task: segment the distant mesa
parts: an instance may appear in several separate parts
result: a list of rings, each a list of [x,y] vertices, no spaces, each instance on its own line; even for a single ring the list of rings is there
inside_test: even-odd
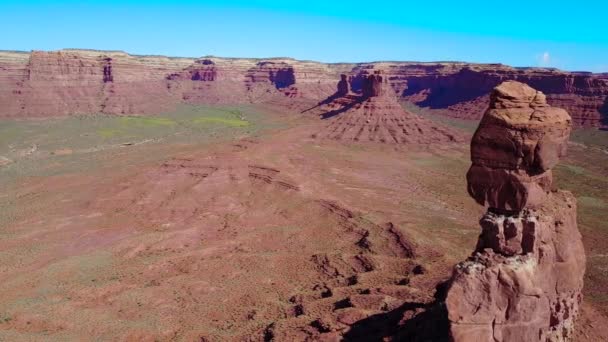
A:
[[[154,114],[169,110],[181,103],[196,104],[266,104],[301,111],[322,102],[332,96],[345,97],[350,92],[368,97],[391,95],[421,107],[440,110],[438,114],[465,119],[479,120],[490,102],[491,90],[504,81],[513,80],[525,83],[544,93],[548,104],[565,109],[570,113],[575,126],[599,127],[608,124],[608,78],[603,74],[565,72],[546,68],[515,68],[499,64],[478,64],[458,62],[389,62],[328,64],[284,58],[257,59],[208,57],[196,58],[178,58],[159,56],[137,56],[118,51],[68,50],[55,51],[34,51],[30,53],[0,51],[0,117],[58,116],[87,113],[128,114]],[[336,92],[336,80],[342,76],[342,84]],[[381,69],[383,74],[374,74]]]

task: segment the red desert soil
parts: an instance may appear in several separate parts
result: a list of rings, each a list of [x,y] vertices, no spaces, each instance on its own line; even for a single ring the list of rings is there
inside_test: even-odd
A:
[[[453,265],[473,250],[479,231],[477,221],[484,210],[466,195],[464,175],[469,164],[467,143],[442,143],[423,146],[344,142],[311,138],[325,123],[304,117],[291,127],[275,129],[262,135],[202,146],[160,145],[135,146],[101,162],[103,166],[94,171],[25,178],[1,190],[17,210],[0,233],[0,340],[234,341],[298,340],[376,340],[393,336],[406,340],[443,340],[447,336],[442,307],[435,301],[436,287],[450,276]],[[594,306],[585,303],[578,333],[579,341],[608,340],[607,318]],[[135,154],[168,155],[159,162],[136,161]]]

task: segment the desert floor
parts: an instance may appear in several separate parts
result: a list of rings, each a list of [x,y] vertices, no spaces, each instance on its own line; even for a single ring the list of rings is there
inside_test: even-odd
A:
[[[158,341],[302,340],[310,336],[310,329],[347,331],[346,340],[376,340],[401,329],[404,340],[416,335],[424,316],[436,308],[435,288],[450,276],[452,266],[473,251],[480,229],[477,222],[484,210],[468,197],[464,176],[469,165],[467,144],[429,146],[349,143],[311,138],[326,122],[317,118],[260,107],[182,107],[175,112],[151,117],[111,117],[98,115],[39,120],[0,120],[0,243],[0,341],[113,341],[117,340]],[[556,187],[572,191],[578,198],[578,218],[587,253],[584,308],[578,324],[578,341],[608,341],[608,132],[593,130],[574,131],[569,154],[555,170]],[[476,123],[445,119],[423,110],[421,114],[471,133]],[[440,340],[446,323],[437,318],[436,339]],[[408,325],[403,318],[417,322]]]

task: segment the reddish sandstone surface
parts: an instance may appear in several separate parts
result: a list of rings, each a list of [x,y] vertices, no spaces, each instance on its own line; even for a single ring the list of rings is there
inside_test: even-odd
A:
[[[463,141],[462,134],[454,130],[436,123],[407,111],[402,108],[388,84],[388,80],[381,70],[376,70],[363,76],[362,95],[355,95],[350,90],[350,83],[352,79],[348,81],[346,75],[342,75],[337,87],[336,93],[312,109],[312,112],[320,116],[328,122],[322,130],[314,135],[315,137],[346,141],[363,142],[376,142],[394,144],[423,143],[445,143]]]
[[[581,235],[577,226],[576,200],[571,193],[563,191],[550,191],[551,179],[550,171],[563,155],[570,130],[570,118],[565,111],[549,107],[542,93],[518,82],[505,82],[494,89],[491,103],[472,141],[471,152],[473,164],[467,176],[471,196],[479,203],[490,207],[480,222],[482,229],[475,252],[464,262],[457,265],[451,280],[446,301],[452,341],[497,341],[502,342],[531,341],[569,341],[573,338],[582,300],[582,292],[586,258]]]
[[[543,93],[519,82],[507,81],[495,88],[491,96],[492,101],[472,139],[471,146],[471,155],[472,165],[467,175],[469,193],[479,204],[502,210],[519,211],[526,207],[532,207],[542,204],[552,184],[552,175],[551,170],[565,153],[571,128],[571,118],[565,110],[549,106]]]
[[[335,91],[335,82],[341,73],[352,77],[353,90],[360,94],[364,76],[369,69],[385,69],[389,87],[402,99],[424,107],[439,109],[446,115],[478,120],[489,102],[489,95],[493,87],[506,80],[515,80],[526,83],[546,94],[548,103],[567,110],[572,116],[575,126],[599,126],[605,124],[608,107],[608,78],[603,74],[575,73],[543,68],[515,68],[498,64],[476,64],[451,62],[429,63],[387,62],[348,64],[327,64],[283,58],[266,59],[204,58],[171,58],[159,56],[134,56],[122,52],[77,50],[63,50],[51,52],[35,51],[31,53],[11,52],[0,52],[0,117],[52,116],[83,113],[135,114],[156,113],[172,108],[176,103],[264,103],[302,110],[330,96]]]

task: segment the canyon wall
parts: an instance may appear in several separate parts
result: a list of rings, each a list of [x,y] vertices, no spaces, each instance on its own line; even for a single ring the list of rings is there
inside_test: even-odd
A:
[[[363,77],[369,69],[383,69],[389,84],[396,95],[419,106],[442,110],[441,114],[468,119],[479,119],[488,104],[490,91],[504,80],[518,80],[546,93],[548,103],[566,109],[571,115],[576,126],[599,126],[608,124],[608,74],[575,73],[543,68],[515,68],[498,64],[387,62],[348,64],[328,64],[284,58],[260,59],[204,57],[200,58],[174,58],[159,56],[137,56],[115,51],[63,50],[50,52],[0,52],[0,117],[18,117],[64,115],[85,113],[134,114],[156,113],[169,110],[179,103],[207,104],[220,103],[271,103],[295,109],[303,109],[332,95],[341,74],[347,75],[353,91],[361,93]]]

